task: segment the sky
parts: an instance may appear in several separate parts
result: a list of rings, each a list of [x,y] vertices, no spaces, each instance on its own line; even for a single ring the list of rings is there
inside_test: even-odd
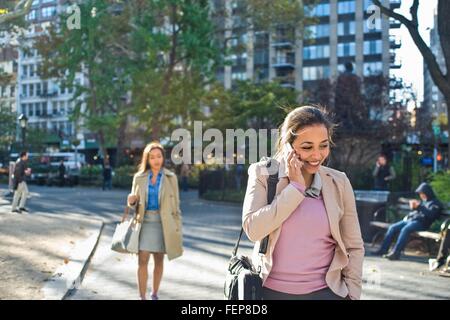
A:
[[[390,72],[403,79],[405,83],[412,84],[412,86],[416,91],[419,102],[423,100],[423,59],[420,53],[412,39],[407,29],[402,25],[401,29],[393,30],[389,33],[399,36],[402,42],[402,47],[396,51],[402,62],[402,68],[396,71]],[[435,11],[437,11],[437,4],[438,0],[423,0],[419,2],[418,18],[419,22],[419,31],[426,43],[429,44],[429,31],[434,25],[434,20],[433,16]],[[400,8],[395,10],[395,11],[404,15],[409,19],[410,19],[409,9],[413,1],[411,0],[403,0]]]

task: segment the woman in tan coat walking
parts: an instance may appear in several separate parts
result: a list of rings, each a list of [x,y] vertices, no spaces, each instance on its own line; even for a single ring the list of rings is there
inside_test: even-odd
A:
[[[288,114],[282,126],[277,152],[271,166],[266,166],[267,162],[261,161],[250,166],[248,184],[243,207],[243,227],[249,239],[256,242],[252,261],[260,268],[263,281],[263,299],[270,300],[280,299],[285,300],[315,299],[320,300],[359,299],[361,294],[364,248],[357,216],[355,200],[352,187],[345,173],[330,168],[323,165],[330,153],[330,148],[334,126],[327,116],[326,111],[315,107],[306,106],[296,108]],[[272,203],[267,203],[267,177],[278,172],[278,180],[275,197]],[[258,256],[259,243],[269,234],[268,248],[264,256]]]
[[[138,269],[137,275],[140,298],[146,300],[148,273],[148,264],[151,255],[154,259],[153,286],[151,296],[152,300],[158,300],[158,292],[162,278],[163,270],[164,255],[167,254],[169,261],[182,255],[183,251],[182,244],[182,222],[180,206],[178,182],[175,174],[164,167],[165,158],[163,146],[156,142],[151,142],[144,150],[138,172],[134,175],[132,190],[128,197],[128,206],[136,208],[138,222],[142,223],[139,240]]]

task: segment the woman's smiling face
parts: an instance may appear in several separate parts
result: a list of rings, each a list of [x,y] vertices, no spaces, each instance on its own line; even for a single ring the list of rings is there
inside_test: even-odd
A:
[[[148,162],[150,166],[153,170],[158,170],[162,167],[164,159],[161,150],[158,148],[154,148],[149,152],[148,161]]]
[[[296,137],[292,145],[293,148],[297,154],[304,163],[303,169],[307,171],[308,173],[313,174],[317,172],[321,165],[329,155],[330,151],[330,146],[328,132],[327,128],[322,124],[308,126],[300,129],[296,133]]]

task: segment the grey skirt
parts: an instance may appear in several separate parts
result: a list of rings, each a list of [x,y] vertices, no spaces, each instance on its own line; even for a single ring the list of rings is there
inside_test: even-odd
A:
[[[139,250],[152,252],[165,253],[165,248],[161,218],[159,213],[155,214],[155,213],[152,214],[146,213],[143,221],[140,233],[139,246]]]

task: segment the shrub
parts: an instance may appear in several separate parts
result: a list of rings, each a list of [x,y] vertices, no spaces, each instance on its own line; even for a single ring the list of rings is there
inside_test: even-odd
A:
[[[136,166],[132,165],[125,165],[114,169],[114,173],[112,181],[114,187],[120,188],[131,189],[134,174],[135,174],[136,170]]]

